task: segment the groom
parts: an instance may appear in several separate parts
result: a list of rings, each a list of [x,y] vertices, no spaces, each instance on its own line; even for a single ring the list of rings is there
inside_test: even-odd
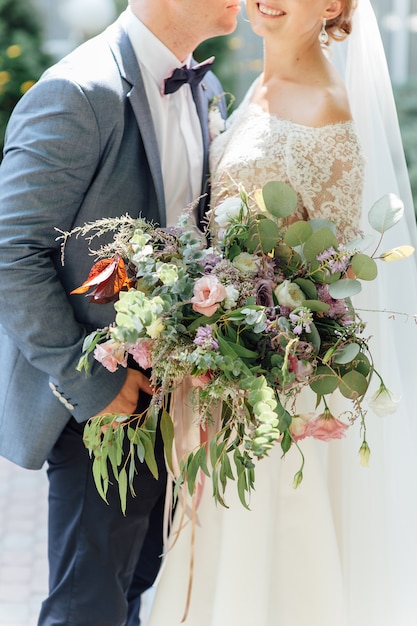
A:
[[[223,89],[211,71],[190,84],[165,88],[164,78],[180,67],[195,65],[190,53],[205,39],[234,31],[240,0],[130,0],[130,7],[105,32],[85,44],[49,70],[20,101],[10,119],[0,177],[0,454],[23,467],[39,470],[47,459],[50,486],[49,539],[50,589],[42,608],[38,626],[138,626],[141,593],[152,584],[158,571],[162,546],[162,514],[165,491],[164,463],[160,441],[157,449],[160,477],[157,482],[140,462],[135,487],[137,496],[128,502],[126,518],[121,515],[116,486],[110,486],[108,505],[98,495],[92,479],[91,462],[81,440],[85,420],[105,412],[132,413],[147,405],[150,389],[146,376],[140,371],[122,368],[111,374],[97,363],[88,378],[75,370],[86,333],[113,320],[113,305],[91,305],[85,297],[68,294],[85,280],[92,263],[85,240],[71,239],[62,264],[56,228],[65,231],[98,218],[140,214],[164,226],[174,224],[181,209],[206,190],[208,155],[208,104]]]

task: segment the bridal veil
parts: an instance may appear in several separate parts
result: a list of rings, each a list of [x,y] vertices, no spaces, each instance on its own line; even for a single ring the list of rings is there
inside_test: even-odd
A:
[[[417,532],[417,455],[415,449],[417,430],[417,324],[417,260],[415,255],[398,263],[378,262],[379,275],[375,282],[364,287],[364,294],[355,300],[356,307],[364,307],[363,317],[367,323],[367,334],[372,335],[371,346],[376,365],[390,391],[402,397],[397,412],[382,418],[368,412],[368,442],[371,449],[370,468],[357,468],[354,476],[346,477],[344,493],[340,494],[342,516],[351,541],[343,546],[348,553],[344,562],[353,570],[345,572],[350,587],[352,616],[350,623],[377,625],[374,619],[367,621],[362,609],[370,605],[370,589],[376,606],[380,606],[379,626],[411,626],[417,623]],[[377,21],[369,0],[360,0],[354,16],[352,34],[342,43],[334,43],[332,60],[345,79],[354,120],[366,159],[366,166],[362,229],[366,233],[372,232],[367,220],[367,212],[374,202],[387,193],[396,193],[404,203],[404,218],[384,236],[380,252],[406,243],[417,248],[416,219],[391,83]],[[351,576],[360,570],[361,576]]]

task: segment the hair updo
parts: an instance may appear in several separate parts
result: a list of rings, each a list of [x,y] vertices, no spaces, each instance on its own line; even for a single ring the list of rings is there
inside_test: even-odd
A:
[[[337,17],[327,20],[326,29],[330,39],[337,41],[342,41],[352,32],[352,19],[355,9],[357,8],[358,0],[344,0],[344,7],[341,12]]]

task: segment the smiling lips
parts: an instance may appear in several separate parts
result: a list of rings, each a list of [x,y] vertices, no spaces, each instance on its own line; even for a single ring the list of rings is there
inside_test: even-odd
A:
[[[258,3],[258,8],[261,14],[273,17],[276,17],[285,15],[285,12],[281,10],[275,10],[264,5],[260,3]]]

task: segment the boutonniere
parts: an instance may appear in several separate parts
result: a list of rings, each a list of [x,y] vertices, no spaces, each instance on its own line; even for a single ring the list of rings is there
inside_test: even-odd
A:
[[[228,111],[235,99],[233,95],[229,93],[225,93],[216,96],[209,102],[209,109],[208,120],[210,141],[212,141],[219,135],[227,129],[227,117],[224,118],[220,106],[220,102],[228,96],[229,100],[226,105],[226,111]]]

